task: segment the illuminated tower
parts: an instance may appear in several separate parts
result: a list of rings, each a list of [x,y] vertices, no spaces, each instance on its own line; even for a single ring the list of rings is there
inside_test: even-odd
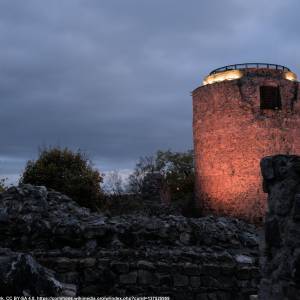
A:
[[[266,197],[262,190],[262,181],[259,164],[261,157],[277,154],[300,154],[300,100],[299,85],[296,75],[287,68],[279,65],[255,63],[244,64],[232,65],[214,70],[204,79],[203,85],[193,91],[193,125],[196,177],[196,196],[198,205],[206,211],[217,212],[224,214],[243,217],[252,220],[257,220],[264,215]]]

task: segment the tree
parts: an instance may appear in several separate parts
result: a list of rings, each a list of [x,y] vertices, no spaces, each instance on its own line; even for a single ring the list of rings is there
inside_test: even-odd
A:
[[[26,165],[25,170],[20,180],[20,183],[29,183],[35,185],[43,185],[58,191],[67,195],[82,206],[88,207],[95,210],[99,205],[101,199],[102,193],[100,185],[103,179],[98,170],[94,169],[91,162],[84,153],[80,151],[74,152],[66,148],[62,149],[58,147],[46,148],[40,151],[38,159],[35,161],[28,161]]]
[[[170,192],[172,201],[183,199],[192,198],[194,191],[194,158],[193,151],[191,150],[184,152],[172,152],[171,150],[163,151],[160,150],[156,152],[155,156],[149,156],[141,157],[137,163],[133,173],[129,177],[129,188],[131,192],[141,193],[146,174],[155,174],[158,172],[162,175],[163,185]]]
[[[0,178],[0,193],[4,191],[5,191],[6,188],[5,183],[6,179],[2,178],[1,180]]]
[[[138,162],[137,162],[134,170],[132,174],[129,175],[128,182],[128,191],[132,193],[139,194],[141,193],[145,176],[149,173],[153,173],[158,170],[157,169],[155,159],[153,156],[143,156],[145,157],[140,157]]]
[[[104,190],[107,194],[120,195],[123,193],[123,181],[121,176],[118,171],[115,170],[106,174],[105,175],[106,179],[105,180]]]
[[[166,151],[157,151],[157,161],[156,163],[158,168],[162,173],[166,184],[170,190],[172,199],[177,200],[193,196],[194,188],[194,160],[193,151],[191,150],[184,152],[172,152],[170,150]]]

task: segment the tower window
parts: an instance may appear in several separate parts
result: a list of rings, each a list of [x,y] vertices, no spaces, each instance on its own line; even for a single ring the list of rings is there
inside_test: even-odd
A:
[[[281,103],[280,90],[278,86],[261,86],[260,89],[260,108],[263,109],[281,109]]]

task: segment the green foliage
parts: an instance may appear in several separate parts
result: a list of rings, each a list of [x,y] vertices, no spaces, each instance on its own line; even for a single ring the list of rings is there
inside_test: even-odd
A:
[[[173,201],[188,199],[192,198],[194,193],[194,160],[193,151],[191,150],[184,152],[173,152],[169,150],[165,151],[158,150],[154,157],[152,156],[141,157],[137,163],[133,173],[129,177],[129,188],[130,192],[141,193],[144,178],[146,174],[158,172],[162,175],[163,180],[163,184],[170,194],[172,202]]]
[[[84,153],[80,151],[74,152],[66,148],[62,149],[58,147],[46,149],[41,150],[38,159],[35,161],[28,161],[23,174],[20,180],[20,183],[29,183],[35,185],[43,185],[65,194],[69,196],[80,205],[96,210],[101,201],[102,193],[100,186],[102,179],[101,174],[93,168],[91,163]]]
[[[156,155],[156,164],[158,169],[162,174],[166,184],[170,190],[171,194],[171,199],[176,200],[185,198],[193,195],[194,187],[194,162],[193,151],[190,150],[186,152],[172,152],[169,150],[167,151],[158,151]]]
[[[136,194],[140,194],[142,190],[143,184],[144,179],[147,173],[153,173],[158,170],[157,169],[155,164],[155,160],[153,156],[143,156],[145,157],[140,157],[138,162],[136,164],[134,171],[129,177],[128,192]]]
[[[103,207],[103,211],[104,211],[110,215],[114,216],[119,215],[140,213],[143,209],[144,207],[144,203],[143,203],[138,195],[128,194],[105,194],[104,196]]]
[[[5,183],[6,179],[2,178],[4,179],[0,179],[0,193],[4,191],[5,191],[6,188]]]

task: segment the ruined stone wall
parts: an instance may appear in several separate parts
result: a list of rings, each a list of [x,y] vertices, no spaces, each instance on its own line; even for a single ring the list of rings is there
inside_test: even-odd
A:
[[[14,251],[27,253],[43,266],[55,272],[55,278],[60,282],[69,284],[59,293],[72,294],[91,296],[112,295],[116,296],[135,295],[168,295],[171,299],[186,300],[236,300],[248,299],[249,295],[256,294],[260,275],[258,267],[258,238],[255,227],[236,219],[208,217],[202,218],[187,218],[180,216],[155,216],[149,217],[134,215],[110,217],[93,213],[76,205],[70,198],[42,187],[34,187],[29,184],[16,188],[11,188],[0,195],[0,248],[8,248]],[[26,286],[27,295],[34,295],[36,291],[33,286]],[[0,272],[0,287],[5,280],[5,272]],[[0,251],[1,263],[5,260],[4,254]],[[36,282],[40,279],[36,276]]]
[[[263,277],[260,288],[260,300],[286,300],[300,300],[300,156],[285,156],[279,155],[265,158],[264,158],[261,163],[262,174],[264,179],[264,188],[268,195],[268,210],[265,223],[265,236],[266,246],[264,252],[265,256],[263,261],[262,270]]]
[[[291,154],[300,153],[300,118],[299,83],[283,79],[281,70],[249,69],[244,71],[244,76],[237,80],[225,81],[200,87],[193,92],[193,124],[196,176],[196,186],[198,202],[204,209],[236,216],[245,217],[251,220],[258,220],[263,216],[265,211],[266,197],[261,188],[261,177],[259,167],[259,162],[262,157],[279,153]],[[282,105],[282,110],[260,110],[259,88],[263,85],[278,85],[280,89]]]

